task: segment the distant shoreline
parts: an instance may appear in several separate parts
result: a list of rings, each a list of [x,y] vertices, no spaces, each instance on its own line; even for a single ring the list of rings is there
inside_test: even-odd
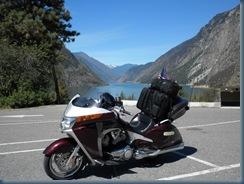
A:
[[[201,85],[187,84],[178,84],[181,86],[188,86],[192,87],[196,88],[194,87],[199,88],[209,88],[209,86],[207,85]]]

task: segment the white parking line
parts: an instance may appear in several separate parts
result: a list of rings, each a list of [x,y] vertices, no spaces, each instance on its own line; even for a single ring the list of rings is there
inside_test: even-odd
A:
[[[46,148],[42,148],[38,149],[26,150],[15,151],[11,152],[6,152],[0,153],[0,155],[7,155],[12,154],[23,153],[34,152],[38,151],[42,151]]]
[[[37,140],[32,141],[18,142],[4,143],[0,143],[0,146],[12,145],[21,144],[38,143],[41,142],[46,142],[51,141],[58,140],[58,138],[54,139]]]
[[[0,117],[11,118],[17,118],[30,117],[39,117],[44,115],[10,115],[8,116],[0,116]]]
[[[198,176],[207,174],[217,172],[226,170],[240,167],[240,162],[239,164],[235,164],[226,166],[218,167],[206,170],[196,172],[187,174],[180,175],[164,178],[156,179],[159,180],[174,180],[190,177]]]
[[[60,121],[43,121],[41,122],[31,122],[17,123],[1,123],[0,126],[8,126],[17,125],[21,125],[36,124],[41,124],[50,123],[54,123],[55,122],[56,123]]]
[[[233,120],[235,121],[222,122],[209,124],[199,125],[192,126],[178,127],[176,128],[181,129],[193,128],[200,127],[211,126],[222,125],[226,124],[237,123],[241,121],[239,120]]]
[[[211,163],[197,158],[190,156],[184,154],[177,151],[174,151],[176,152],[172,152],[179,155],[190,159],[201,163],[212,167],[220,167],[216,165]]]

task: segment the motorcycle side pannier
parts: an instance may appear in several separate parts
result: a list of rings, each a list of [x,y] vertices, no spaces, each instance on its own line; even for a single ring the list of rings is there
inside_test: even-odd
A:
[[[170,104],[170,100],[169,96],[159,91],[153,89],[147,88],[143,88],[143,90],[142,90],[137,103],[137,108],[139,109],[146,114],[151,116],[152,117],[157,119],[158,120],[166,119],[169,111]]]
[[[154,79],[151,83],[151,84],[150,88],[153,89],[158,90],[168,95],[174,99],[176,97],[179,90],[183,88],[177,84],[177,83],[170,80],[164,79]]]

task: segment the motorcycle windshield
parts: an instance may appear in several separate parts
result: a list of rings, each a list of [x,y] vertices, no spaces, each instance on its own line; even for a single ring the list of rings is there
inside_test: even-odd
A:
[[[97,104],[96,101],[94,99],[86,97],[79,97],[75,99],[72,101],[72,103],[73,105],[79,107],[88,108],[93,107],[95,106],[96,108]]]

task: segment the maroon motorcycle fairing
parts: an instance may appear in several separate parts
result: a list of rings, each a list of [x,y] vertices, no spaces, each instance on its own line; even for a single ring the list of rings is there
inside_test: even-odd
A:
[[[72,129],[77,138],[78,138],[84,147],[91,156],[91,157],[95,159],[100,157],[100,153],[98,148],[99,146],[101,147],[102,146],[97,144],[99,143],[98,139],[101,132],[103,130],[114,128],[118,128],[119,126],[118,121],[115,115],[112,111],[111,113],[107,113],[100,116],[100,117],[96,119],[92,119],[85,121],[80,122],[76,122]]]
[[[48,146],[43,152],[46,156],[49,156],[55,153],[55,154],[58,153],[66,153],[64,152],[70,151],[77,145],[76,141],[72,138],[62,138],[58,140],[57,140]]]
[[[138,139],[133,142],[133,146],[134,145],[139,148],[148,147],[155,147],[161,149],[169,147],[182,142],[182,139],[180,134],[178,130],[173,126],[171,121],[170,120],[166,121],[163,123],[159,124],[148,115],[140,113],[139,113],[134,116],[129,124],[127,124],[127,129],[133,132],[143,136],[151,140],[146,140]]]
[[[167,123],[157,126],[150,130],[145,133],[144,136],[148,138],[153,140],[152,146],[154,146],[161,149],[169,147],[182,142],[182,138],[178,130],[175,126],[170,123]],[[173,135],[169,136],[165,136],[164,133],[166,132],[172,132]]]

